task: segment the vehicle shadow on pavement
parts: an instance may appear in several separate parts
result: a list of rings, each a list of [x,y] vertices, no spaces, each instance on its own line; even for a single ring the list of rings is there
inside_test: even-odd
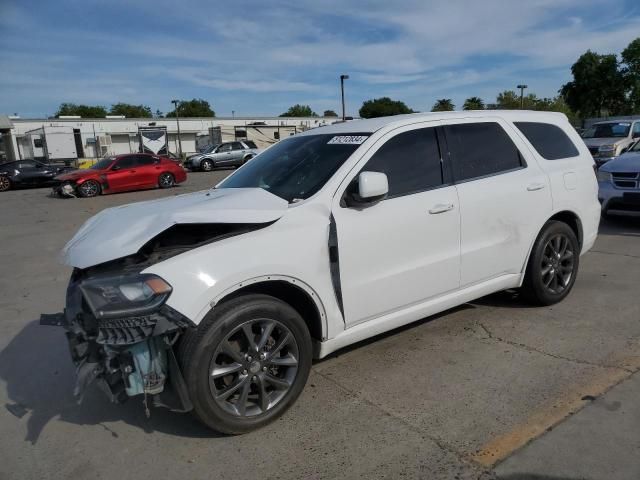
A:
[[[25,440],[35,444],[48,423],[54,419],[79,425],[101,425],[115,437],[119,435],[103,423],[121,421],[141,429],[148,433],[159,431],[172,435],[196,438],[210,438],[222,436],[202,426],[191,414],[180,414],[157,408],[151,408],[151,416],[148,420],[145,415],[141,397],[133,398],[123,405],[111,404],[102,393],[93,386],[89,388],[81,405],[72,394],[75,383],[75,368],[71,361],[66,339],[61,328],[40,326],[38,321],[32,321],[15,337],[0,354],[0,378],[5,382],[9,401],[4,407],[18,419],[26,420],[27,431]]]
[[[630,217],[617,217],[612,216],[608,217],[602,217],[598,233],[601,235],[612,235],[629,236],[640,237],[640,218]]]

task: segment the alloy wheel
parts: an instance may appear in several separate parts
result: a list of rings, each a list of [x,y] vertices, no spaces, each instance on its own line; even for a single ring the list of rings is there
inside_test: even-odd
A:
[[[202,169],[205,171],[210,171],[213,169],[213,165],[211,161],[209,160],[204,160],[202,163]]]
[[[0,175],[0,191],[6,191],[10,189],[11,185],[10,181],[6,176],[2,175]]]
[[[574,271],[574,254],[570,240],[565,234],[556,234],[549,239],[544,247],[541,264],[541,271],[542,281],[545,288],[552,293],[559,294],[563,292],[570,284]]]
[[[276,320],[266,319],[255,319],[243,323],[230,332],[218,346],[211,360],[210,367],[209,387],[215,402],[230,415],[241,417],[249,417],[262,414],[271,409],[283,399],[293,385],[297,373],[299,355],[297,343],[291,331],[284,325]]]
[[[92,197],[96,196],[99,192],[99,188],[98,183],[90,180],[85,182],[80,186],[83,196],[88,197]]]
[[[159,178],[159,184],[161,188],[168,188],[174,185],[174,180],[173,176],[169,173],[163,173]]]

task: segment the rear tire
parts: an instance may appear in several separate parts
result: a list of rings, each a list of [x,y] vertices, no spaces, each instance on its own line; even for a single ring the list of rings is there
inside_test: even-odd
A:
[[[158,179],[158,186],[162,189],[170,188],[174,186],[175,184],[175,179],[173,175],[173,174],[166,172],[160,175]]]
[[[94,197],[101,193],[101,189],[100,185],[97,181],[93,180],[87,180],[77,187],[77,190],[80,196],[85,198]]]
[[[297,311],[283,301],[267,295],[257,294],[247,294],[216,306],[195,329],[188,330],[181,339],[178,349],[178,356],[197,418],[210,428],[225,434],[241,434],[257,429],[275,420],[293,404],[303,389],[311,367],[312,353],[311,339],[307,326]]]
[[[573,230],[566,223],[551,220],[545,225],[536,240],[529,259],[521,292],[526,300],[532,304],[545,306],[557,303],[564,299],[572,289],[578,272],[580,251],[579,243]]]
[[[204,171],[211,171],[213,170],[215,166],[212,160],[208,159],[206,159],[201,162],[201,169]]]
[[[0,192],[2,192],[10,190],[12,186],[11,183],[10,179],[6,176],[4,175],[0,175]]]

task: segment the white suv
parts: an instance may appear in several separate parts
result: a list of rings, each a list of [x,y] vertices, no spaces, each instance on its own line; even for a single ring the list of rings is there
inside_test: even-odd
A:
[[[134,396],[180,411],[192,410],[209,427],[227,433],[244,433],[274,420],[293,403],[303,388],[314,356],[319,359],[347,345],[500,290],[521,288],[523,298],[545,306],[563,300],[574,284],[581,254],[593,247],[601,215],[592,156],[564,115],[552,113],[488,111],[417,114],[348,122],[311,130],[275,144],[209,191],[107,209],[86,222],[63,251],[64,263],[75,267],[69,286],[65,313],[42,317],[41,323],[64,325],[78,371],[78,393],[93,380],[99,381],[115,402]]]

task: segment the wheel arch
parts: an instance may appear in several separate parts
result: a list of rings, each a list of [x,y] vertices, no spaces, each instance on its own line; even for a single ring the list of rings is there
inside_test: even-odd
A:
[[[574,212],[570,210],[561,210],[563,211],[556,212],[548,218],[539,226],[536,237],[531,241],[528,252],[521,271],[523,275],[526,273],[526,269],[534,246],[544,227],[549,221],[560,221],[568,225],[574,232],[578,240],[579,248],[582,249],[583,241],[583,230],[582,223],[578,215]]]
[[[298,279],[291,277],[279,275],[270,275],[255,278],[236,284],[223,292],[211,302],[212,308],[230,300],[249,293],[260,293],[272,296],[281,300],[288,304],[299,313],[307,325],[312,339],[319,342],[327,338],[327,320],[326,312],[319,296],[310,286]]]

